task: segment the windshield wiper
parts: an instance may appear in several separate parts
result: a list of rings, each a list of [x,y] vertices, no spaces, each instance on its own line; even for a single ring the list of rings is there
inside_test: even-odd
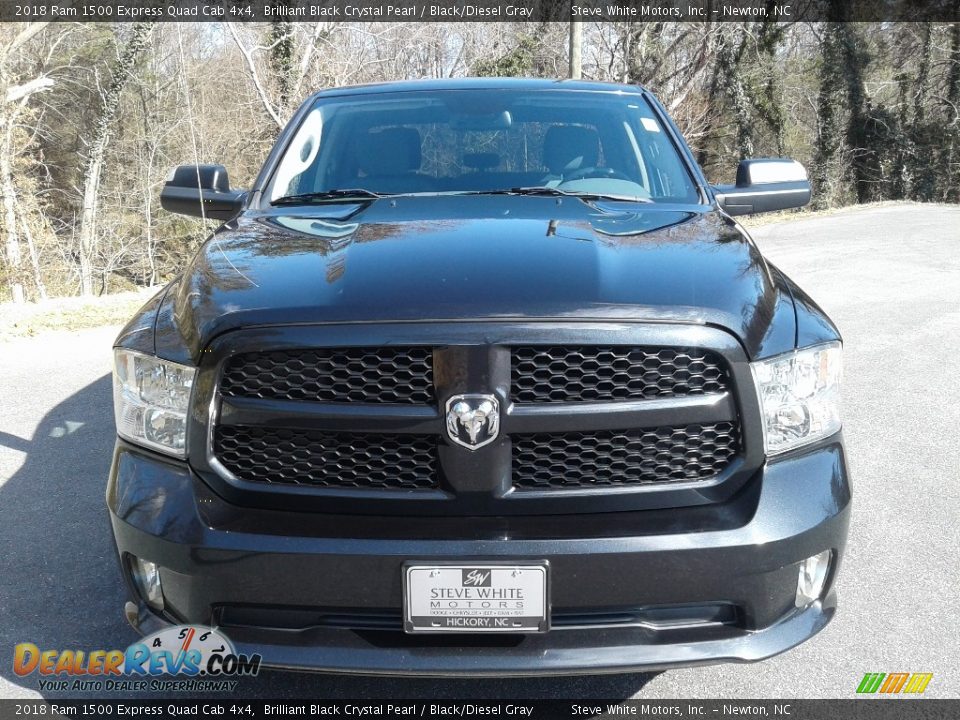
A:
[[[321,202],[327,200],[338,200],[353,199],[364,200],[381,198],[385,195],[365,189],[359,188],[357,189],[338,189],[284,196],[272,201],[270,205],[299,204],[305,204],[313,202]]]
[[[506,189],[483,191],[469,191],[464,194],[492,195],[562,196],[573,197],[585,200],[605,200],[626,201],[652,204],[653,200],[638,196],[594,192],[588,191],[578,191],[564,190],[559,188],[542,186],[532,186],[530,187],[518,187]]]

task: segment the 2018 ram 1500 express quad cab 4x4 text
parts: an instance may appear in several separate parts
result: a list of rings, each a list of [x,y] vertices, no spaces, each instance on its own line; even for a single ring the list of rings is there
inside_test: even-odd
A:
[[[839,411],[841,348],[837,329],[807,295],[764,258],[731,216],[804,205],[811,195],[804,168],[783,158],[742,161],[733,186],[709,186],[662,104],[642,88],[571,81],[473,79],[344,87],[316,93],[294,114],[249,192],[232,190],[221,165],[176,168],[160,196],[166,209],[225,221],[177,278],[139,312],[117,338],[115,352],[116,447],[106,495],[121,564],[132,595],[126,615],[142,633],[186,623],[216,626],[244,653],[261,653],[264,666],[380,674],[524,675],[622,671],[765,658],[798,644],[822,629],[835,613],[835,581],[847,534],[850,495]]]

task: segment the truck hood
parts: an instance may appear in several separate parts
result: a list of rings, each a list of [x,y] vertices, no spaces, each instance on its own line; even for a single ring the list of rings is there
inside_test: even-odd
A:
[[[796,337],[790,294],[750,240],[731,219],[704,208],[617,202],[587,202],[573,198],[498,196],[388,197],[368,203],[303,206],[266,213],[248,212],[221,228],[208,240],[161,304],[157,327],[157,352],[168,357],[179,344],[194,360],[215,336],[240,327],[301,323],[484,319],[645,321],[697,323],[723,327],[739,338],[751,356],[792,349]],[[160,338],[164,330],[180,338]]]

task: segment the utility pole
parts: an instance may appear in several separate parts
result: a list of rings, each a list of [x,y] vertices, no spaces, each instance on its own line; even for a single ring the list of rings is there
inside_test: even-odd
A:
[[[580,79],[582,76],[582,62],[581,58],[582,38],[582,23],[571,19],[569,33],[569,79]]]

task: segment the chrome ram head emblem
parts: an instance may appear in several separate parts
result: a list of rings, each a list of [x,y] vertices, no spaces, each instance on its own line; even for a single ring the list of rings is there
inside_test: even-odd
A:
[[[499,434],[500,416],[498,400],[493,395],[477,394],[463,394],[450,397],[446,403],[446,424],[448,435],[453,442],[470,450],[474,450],[493,442]]]

